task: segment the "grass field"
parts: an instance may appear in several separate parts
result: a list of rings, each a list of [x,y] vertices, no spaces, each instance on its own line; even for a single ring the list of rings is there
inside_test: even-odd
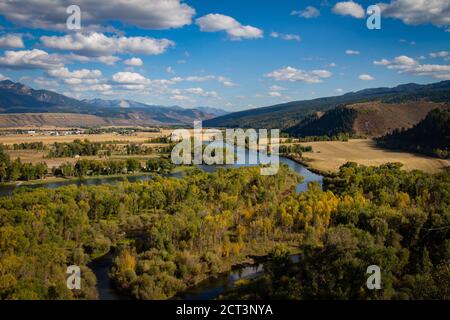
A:
[[[373,140],[365,139],[358,139],[347,142],[331,141],[302,143],[304,146],[309,145],[313,147],[313,153],[304,153],[303,155],[308,165],[315,169],[323,171],[337,171],[341,165],[349,161],[355,162],[359,164],[374,166],[380,165],[389,162],[399,162],[404,165],[404,169],[409,170],[417,169],[432,173],[437,172],[450,165],[450,161],[414,154],[403,152],[398,152],[381,149],[376,147]]]
[[[56,142],[71,142],[77,139],[83,140],[87,139],[92,142],[119,141],[126,143],[128,142],[133,143],[142,143],[151,138],[171,135],[172,130],[165,129],[160,132],[137,132],[132,135],[123,135],[110,133],[100,134],[90,134],[70,135],[54,136],[42,134],[15,134],[0,136],[0,144],[11,145],[16,143],[37,142],[42,142],[45,144],[52,144]]]

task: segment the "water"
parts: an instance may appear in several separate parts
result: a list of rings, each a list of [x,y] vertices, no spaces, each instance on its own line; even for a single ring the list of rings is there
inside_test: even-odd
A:
[[[113,184],[118,182],[122,182],[126,180],[131,182],[142,181],[146,181],[151,179],[151,175],[131,175],[129,176],[119,176],[121,177],[114,176],[110,177],[104,176],[96,178],[81,179],[70,179],[63,181],[59,181],[39,184],[29,185],[0,185],[0,196],[11,196],[14,192],[16,190],[23,188],[29,188],[33,189],[42,188],[55,189],[61,187],[70,185],[83,186],[94,186],[106,184]]]
[[[244,279],[249,280],[257,278],[264,275],[265,267],[270,261],[259,263],[252,265],[247,265],[235,267],[229,272],[221,274],[220,275],[211,277],[201,282],[195,286],[186,290],[175,297],[176,299],[191,300],[212,300],[218,298],[219,295],[230,289],[234,288],[237,281]],[[293,255],[289,257],[292,262],[298,262],[300,256],[296,255]]]

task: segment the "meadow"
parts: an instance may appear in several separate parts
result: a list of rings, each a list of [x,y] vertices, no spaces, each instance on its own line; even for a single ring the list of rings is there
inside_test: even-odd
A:
[[[313,152],[304,153],[303,156],[306,164],[312,168],[322,171],[330,171],[335,172],[344,164],[349,161],[368,166],[377,166],[389,162],[398,162],[403,164],[403,168],[408,171],[417,169],[430,173],[435,173],[450,165],[450,161],[421,155],[404,152],[399,152],[378,148],[373,140],[367,139],[355,139],[347,142],[335,141],[310,142],[301,144],[307,146],[312,146]]]

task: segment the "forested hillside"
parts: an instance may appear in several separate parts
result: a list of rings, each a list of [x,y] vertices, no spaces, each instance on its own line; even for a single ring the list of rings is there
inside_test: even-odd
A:
[[[430,112],[424,120],[420,122],[412,128],[408,129],[402,129],[396,130],[392,133],[384,136],[377,140],[378,145],[387,148],[422,153],[443,158],[450,158],[450,109],[444,110],[439,110],[437,109]]]
[[[286,129],[297,126],[306,117],[341,106],[346,106],[368,102],[390,104],[415,103],[413,102],[429,101],[433,103],[448,103],[450,100],[450,81],[442,81],[442,82],[426,85],[421,85],[412,83],[398,86],[393,88],[381,88],[367,89],[342,95],[311,100],[297,101],[282,104],[268,107],[252,109],[234,113],[204,121],[204,126],[215,127],[267,128],[273,128]]]

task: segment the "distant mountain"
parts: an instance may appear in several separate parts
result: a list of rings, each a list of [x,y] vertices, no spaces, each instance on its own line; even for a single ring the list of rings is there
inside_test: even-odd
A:
[[[0,112],[7,113],[18,113],[41,112],[83,112],[92,107],[90,105],[78,100],[47,90],[35,90],[27,86],[20,83],[15,83],[9,80],[0,81]]]
[[[313,117],[318,112],[325,112],[334,108],[362,103],[368,103],[375,102],[385,104],[392,104],[408,102],[429,101],[436,103],[448,103],[450,100],[450,81],[442,81],[442,82],[426,85],[421,85],[412,83],[402,85],[392,88],[379,88],[367,89],[342,95],[311,100],[297,101],[266,107],[242,111],[218,117],[204,122],[204,126],[215,127],[267,128],[276,128],[285,129],[292,128],[299,125],[309,117]]]
[[[214,115],[216,117],[226,115],[230,113],[230,112],[227,111],[222,109],[209,107],[196,107],[196,109],[206,113]]]
[[[36,90],[20,83],[15,83],[8,80],[0,81],[0,112],[6,114],[14,114],[14,118],[10,119],[5,115],[1,118],[0,127],[4,123],[25,123],[28,125],[33,125],[33,119],[39,119],[35,125],[45,125],[45,119],[55,119],[55,116],[47,117],[37,116],[40,114],[49,113],[56,114],[60,113],[81,114],[89,115],[98,117],[101,120],[95,121],[89,121],[86,126],[91,126],[92,123],[106,123],[112,125],[192,125],[194,120],[202,120],[214,118],[215,114],[197,109],[184,109],[177,106],[169,107],[150,105],[130,100],[110,100],[96,99],[80,101],[48,90]],[[20,114],[28,114],[33,113],[34,117],[27,117]],[[73,121],[78,124],[79,119]]]

